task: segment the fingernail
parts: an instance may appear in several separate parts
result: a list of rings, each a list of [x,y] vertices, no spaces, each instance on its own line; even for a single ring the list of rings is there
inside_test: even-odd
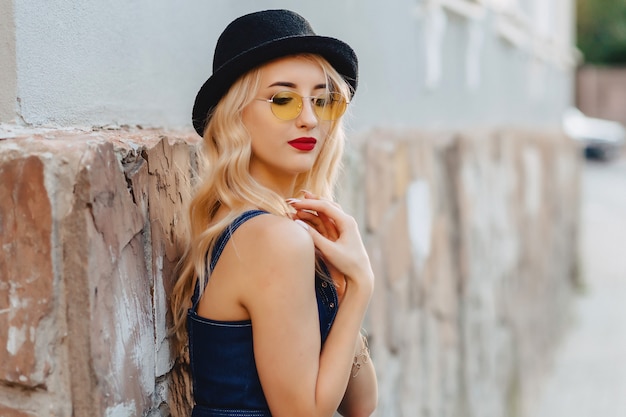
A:
[[[296,222],[295,223],[299,225],[305,229],[306,230],[310,229],[309,228],[309,225],[303,221],[299,219],[298,219],[294,221]]]
[[[285,200],[288,204],[293,204],[301,201],[300,199],[294,198],[290,198]]]

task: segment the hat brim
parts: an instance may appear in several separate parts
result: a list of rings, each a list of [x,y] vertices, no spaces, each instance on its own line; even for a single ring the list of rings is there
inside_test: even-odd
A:
[[[250,70],[263,64],[278,58],[305,53],[317,54],[325,58],[336,71],[352,86],[352,95],[357,87],[358,61],[355,53],[351,47],[342,41],[331,37],[313,35],[290,37],[273,40],[246,51],[233,58],[217,69],[203,85],[197,94],[193,108],[192,119],[194,128],[199,135],[203,136],[204,130],[214,108],[238,78]]]

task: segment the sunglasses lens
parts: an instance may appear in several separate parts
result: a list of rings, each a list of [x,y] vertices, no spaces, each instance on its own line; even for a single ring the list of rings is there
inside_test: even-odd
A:
[[[321,120],[335,120],[341,117],[344,113],[347,107],[347,101],[340,93],[328,93],[317,97],[313,99],[314,111]]]
[[[319,119],[326,121],[335,120],[341,117],[344,113],[347,107],[347,101],[340,93],[327,93],[325,94],[310,98],[314,111]],[[271,110],[276,117],[282,120],[293,120],[299,116],[303,107],[303,99],[299,94],[289,91],[284,91],[275,94],[272,98],[271,103]]]
[[[271,104],[271,110],[276,117],[282,120],[291,120],[297,118],[302,109],[302,98],[294,92],[285,91],[277,93],[273,96]]]

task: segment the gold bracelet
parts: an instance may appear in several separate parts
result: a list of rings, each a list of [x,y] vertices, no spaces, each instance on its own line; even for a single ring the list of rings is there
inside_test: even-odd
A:
[[[370,351],[368,346],[366,337],[362,335],[362,338],[364,345],[359,352],[353,357],[352,376],[353,378],[357,376],[361,368],[364,364],[368,363],[370,355]]]

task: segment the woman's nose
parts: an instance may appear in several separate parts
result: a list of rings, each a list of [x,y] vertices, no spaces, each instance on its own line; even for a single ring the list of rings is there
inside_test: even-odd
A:
[[[298,127],[306,127],[310,129],[318,125],[318,121],[317,116],[314,110],[313,105],[313,98],[303,98],[303,104],[302,109],[297,119]]]

